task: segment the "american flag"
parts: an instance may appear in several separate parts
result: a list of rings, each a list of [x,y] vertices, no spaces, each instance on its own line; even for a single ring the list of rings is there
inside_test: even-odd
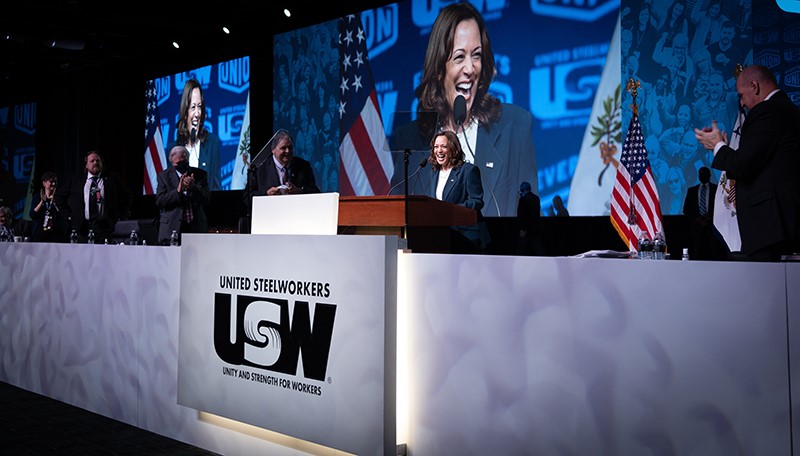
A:
[[[662,217],[658,193],[645,146],[638,115],[634,113],[632,117],[624,143],[611,198],[611,222],[630,251],[638,251],[638,240],[645,231],[651,240],[655,239],[656,233],[663,234]]]
[[[158,109],[157,92],[154,80],[148,80],[146,88],[146,107],[145,140],[143,194],[155,194],[157,187],[157,174],[166,168],[166,160],[160,125],[161,121]]]
[[[391,154],[388,148],[379,105],[372,75],[368,62],[366,39],[359,14],[344,17],[339,21],[340,97],[339,111],[340,123],[339,191],[341,195],[351,196],[386,195],[390,188],[390,180],[394,170]]]

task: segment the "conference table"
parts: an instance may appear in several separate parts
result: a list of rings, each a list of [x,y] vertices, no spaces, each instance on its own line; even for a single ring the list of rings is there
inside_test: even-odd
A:
[[[316,454],[320,447],[286,443],[294,430],[277,435],[256,427],[243,427],[179,403],[178,372],[182,314],[208,305],[182,297],[182,271],[238,264],[240,259],[270,257],[261,246],[283,245],[304,253],[303,263],[287,262],[294,274],[310,262],[320,279],[339,291],[340,264],[368,264],[372,271],[385,266],[386,292],[395,291],[394,306],[373,302],[395,320],[396,339],[383,342],[384,355],[396,357],[397,369],[382,367],[399,398],[378,404],[386,413],[396,413],[396,429],[379,436],[385,449],[400,443],[416,455],[457,454],[760,454],[781,455],[800,454],[799,442],[790,438],[800,427],[792,415],[800,396],[800,264],[469,255],[403,252],[386,255],[387,266],[356,250],[329,258],[326,246],[362,242],[335,236],[203,234],[185,236],[200,245],[220,246],[225,255],[204,255],[202,248],[148,246],[0,243],[0,307],[0,380],[168,437],[224,454]],[[357,357],[338,356],[328,361],[332,370],[360,363]],[[305,381],[333,395],[343,386],[334,382]],[[392,389],[374,381],[359,391],[368,396]],[[397,242],[394,236],[373,235],[369,242]],[[338,414],[354,397],[337,398]],[[343,317],[347,311],[342,302],[337,303]],[[192,353],[200,359],[214,353]]]

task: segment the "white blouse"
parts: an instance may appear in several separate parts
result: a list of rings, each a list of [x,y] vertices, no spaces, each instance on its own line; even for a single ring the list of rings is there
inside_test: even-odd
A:
[[[436,198],[442,201],[443,197],[443,191],[448,180],[452,168],[445,170],[443,169],[439,171],[439,175],[436,190]]]
[[[199,167],[199,141],[196,141],[193,146],[186,145],[186,148],[189,153],[189,165],[196,168]]]

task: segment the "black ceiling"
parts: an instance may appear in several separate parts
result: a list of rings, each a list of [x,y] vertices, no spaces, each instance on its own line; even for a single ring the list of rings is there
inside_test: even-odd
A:
[[[312,24],[392,2],[377,0],[353,0],[346,2],[329,2],[321,9],[319,1],[293,0],[282,3],[271,0],[224,0],[201,6],[205,3],[168,0],[118,2],[113,0],[100,1],[90,0],[26,0],[0,8],[0,87],[4,98],[34,90],[37,85],[69,72],[86,70],[98,65],[129,64],[139,67],[145,76],[157,76],[168,70],[179,71],[189,65],[210,63],[219,58],[231,58],[248,53],[255,49],[268,49],[273,34]],[[289,19],[282,12],[286,6],[293,12]],[[223,24],[231,29],[230,36],[222,33]],[[181,44],[180,49],[173,49],[172,40]]]

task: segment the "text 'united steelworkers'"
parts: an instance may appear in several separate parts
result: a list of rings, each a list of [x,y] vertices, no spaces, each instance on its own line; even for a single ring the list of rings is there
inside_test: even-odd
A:
[[[223,375],[284,389],[322,396],[322,385],[283,378],[253,370],[258,369],[291,376],[297,376],[298,361],[302,362],[304,379],[311,381],[324,382],[326,378],[328,359],[335,320],[336,304],[311,301],[307,298],[328,298],[331,294],[330,283],[269,278],[232,276],[219,276],[219,288],[278,296],[239,294],[216,292],[214,301],[214,348],[221,360],[228,364],[253,368],[248,369],[223,366]],[[291,302],[283,296],[295,297]],[[313,304],[313,321],[310,308]]]
[[[254,278],[235,276],[220,276],[220,288],[225,289],[232,289],[268,293],[275,293],[313,297],[319,297],[328,298],[330,295],[330,284],[326,283],[267,278]]]

